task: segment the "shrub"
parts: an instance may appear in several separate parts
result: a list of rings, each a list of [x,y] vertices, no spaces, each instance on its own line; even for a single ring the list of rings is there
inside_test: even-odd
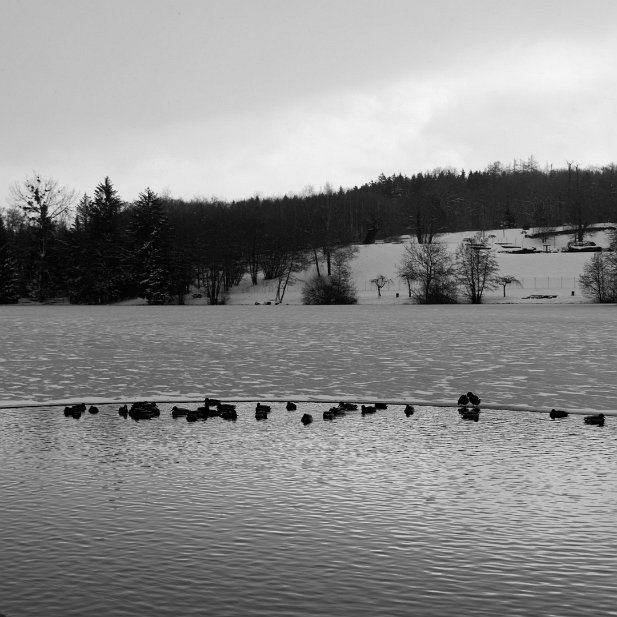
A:
[[[316,276],[308,280],[302,290],[302,298],[303,304],[312,305],[337,304],[357,304],[357,292],[349,274],[345,271],[331,276]]]

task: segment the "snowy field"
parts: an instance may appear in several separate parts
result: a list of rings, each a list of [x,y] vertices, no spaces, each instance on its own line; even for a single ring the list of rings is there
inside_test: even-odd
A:
[[[575,411],[616,409],[617,315],[614,305],[489,305],[419,306],[385,305],[318,307],[299,306],[143,307],[14,306],[1,308],[0,403],[3,407],[65,401],[198,400],[207,395],[232,400],[310,400],[395,401],[434,405],[453,405],[461,392],[477,391],[486,407],[547,411],[554,407]]]
[[[520,280],[522,286],[512,285],[507,286],[505,299],[502,287],[486,292],[483,302],[488,303],[556,304],[589,302],[578,287],[578,277],[582,274],[585,263],[592,257],[592,253],[570,253],[561,251],[573,237],[569,235],[557,235],[548,240],[547,248],[539,238],[526,238],[522,229],[488,230],[485,234],[499,265],[501,275],[512,274]],[[397,269],[403,258],[405,243],[381,243],[372,245],[359,245],[357,255],[350,264],[360,304],[408,304],[408,291],[404,282],[397,278]],[[272,282],[262,282],[256,287],[245,281],[231,292],[229,304],[250,304],[274,301],[276,296],[276,284]],[[290,304],[301,304],[301,291],[304,281],[314,275],[314,267],[299,274],[297,282],[288,287],[283,302]],[[461,232],[439,236],[438,241],[445,243],[453,254],[465,237],[474,237],[477,232]],[[369,281],[382,273],[394,282],[382,290],[382,298],[378,297],[376,287]],[[609,234],[605,231],[591,232],[586,238],[605,248],[610,244]],[[507,254],[499,243],[528,248],[536,248],[537,254]],[[527,298],[532,295],[547,295],[556,297],[542,300]]]

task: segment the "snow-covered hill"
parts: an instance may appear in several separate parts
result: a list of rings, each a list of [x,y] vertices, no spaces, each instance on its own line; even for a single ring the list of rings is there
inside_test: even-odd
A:
[[[526,234],[522,229],[486,230],[484,236],[488,245],[495,254],[500,267],[500,274],[512,274],[521,281],[522,286],[508,285],[504,299],[502,288],[486,293],[485,303],[525,303],[540,302],[545,303],[588,302],[579,289],[578,280],[585,264],[593,254],[562,252],[573,237],[565,234],[552,236],[545,245],[540,238],[527,237],[533,230]],[[358,246],[358,252],[351,264],[352,273],[358,290],[359,304],[400,304],[409,302],[407,288],[404,282],[397,278],[397,268],[403,257],[405,244],[409,238],[404,236],[397,242]],[[276,283],[268,281],[253,287],[247,279],[241,285],[233,289],[228,304],[253,304],[274,301],[276,294]],[[301,304],[301,291],[304,281],[314,274],[314,267],[298,275],[296,283],[288,287],[283,300],[287,304]],[[460,232],[441,236],[438,240],[447,244],[452,253],[467,238],[482,235],[474,232]],[[589,233],[585,238],[604,248],[609,246],[609,231],[602,230]],[[382,298],[378,297],[376,287],[369,282],[380,273],[393,280],[392,284],[382,290]],[[537,249],[534,254],[513,254],[505,252],[503,245]],[[528,298],[534,295],[557,296],[549,299]]]

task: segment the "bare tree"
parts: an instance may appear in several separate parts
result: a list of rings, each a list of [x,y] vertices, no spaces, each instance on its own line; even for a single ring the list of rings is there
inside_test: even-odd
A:
[[[403,259],[398,270],[399,276],[408,282],[409,296],[414,295],[417,302],[422,303],[445,303],[455,301],[456,294],[453,263],[450,254],[445,245],[437,243],[421,244],[417,242],[411,242],[405,249]],[[412,291],[411,283],[417,283],[417,289]]]
[[[495,289],[498,284],[498,264],[495,255],[490,251],[477,249],[470,246],[462,245],[457,249],[456,256],[456,274],[459,284],[463,289],[464,293],[471,303],[476,304],[480,304],[485,290]]]
[[[36,230],[38,247],[37,282],[37,288],[34,293],[38,300],[44,300],[47,296],[50,286],[48,264],[48,253],[49,243],[53,236],[54,227],[58,221],[65,217],[75,199],[75,192],[59,185],[58,181],[52,178],[45,178],[36,172],[21,182],[15,182],[9,189],[9,203],[23,211],[29,223]]]
[[[617,266],[614,253],[610,257],[602,253],[594,253],[590,260],[585,263],[583,273],[579,277],[579,283],[585,295],[600,303],[608,303],[617,301]]]
[[[378,293],[378,297],[381,297],[381,289],[387,285],[393,282],[391,279],[382,274],[380,274],[373,278],[370,282],[375,285],[376,285]]]
[[[497,283],[503,287],[503,297],[506,298],[506,286],[510,284],[514,284],[520,287],[521,283],[519,279],[513,275],[509,274],[505,274],[497,278]]]
[[[288,254],[283,270],[278,278],[275,302],[282,303],[288,285],[297,281],[295,274],[307,268],[310,260],[307,254],[301,251],[293,251]]]

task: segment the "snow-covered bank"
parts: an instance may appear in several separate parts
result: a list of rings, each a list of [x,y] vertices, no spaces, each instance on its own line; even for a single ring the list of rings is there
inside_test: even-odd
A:
[[[591,253],[563,252],[572,236],[562,235],[552,236],[545,245],[540,238],[528,238],[522,229],[486,230],[485,236],[498,261],[501,274],[512,274],[521,281],[521,286],[507,285],[505,298],[502,287],[485,293],[484,303],[543,303],[587,303],[591,301],[581,293],[578,282],[585,263],[592,257]],[[358,304],[409,304],[408,291],[404,282],[397,277],[397,269],[403,257],[405,243],[397,242],[358,246],[358,252],[351,264],[352,273],[358,292]],[[275,302],[277,284],[272,281],[262,281],[256,286],[245,280],[231,291],[228,303],[236,305]],[[287,288],[283,300],[285,304],[302,304],[301,292],[304,281],[314,274],[315,269],[311,268],[297,276],[297,281]],[[474,232],[460,232],[441,236],[438,241],[444,242],[453,253],[465,238],[475,236]],[[586,237],[603,248],[608,248],[610,240],[608,231],[603,230],[589,233]],[[384,288],[378,298],[376,287],[369,282],[381,273],[394,282]],[[519,254],[506,253],[502,248],[503,244],[536,249],[535,253]],[[202,304],[206,301],[197,299],[189,302]],[[551,296],[555,298],[532,298],[540,295]]]

